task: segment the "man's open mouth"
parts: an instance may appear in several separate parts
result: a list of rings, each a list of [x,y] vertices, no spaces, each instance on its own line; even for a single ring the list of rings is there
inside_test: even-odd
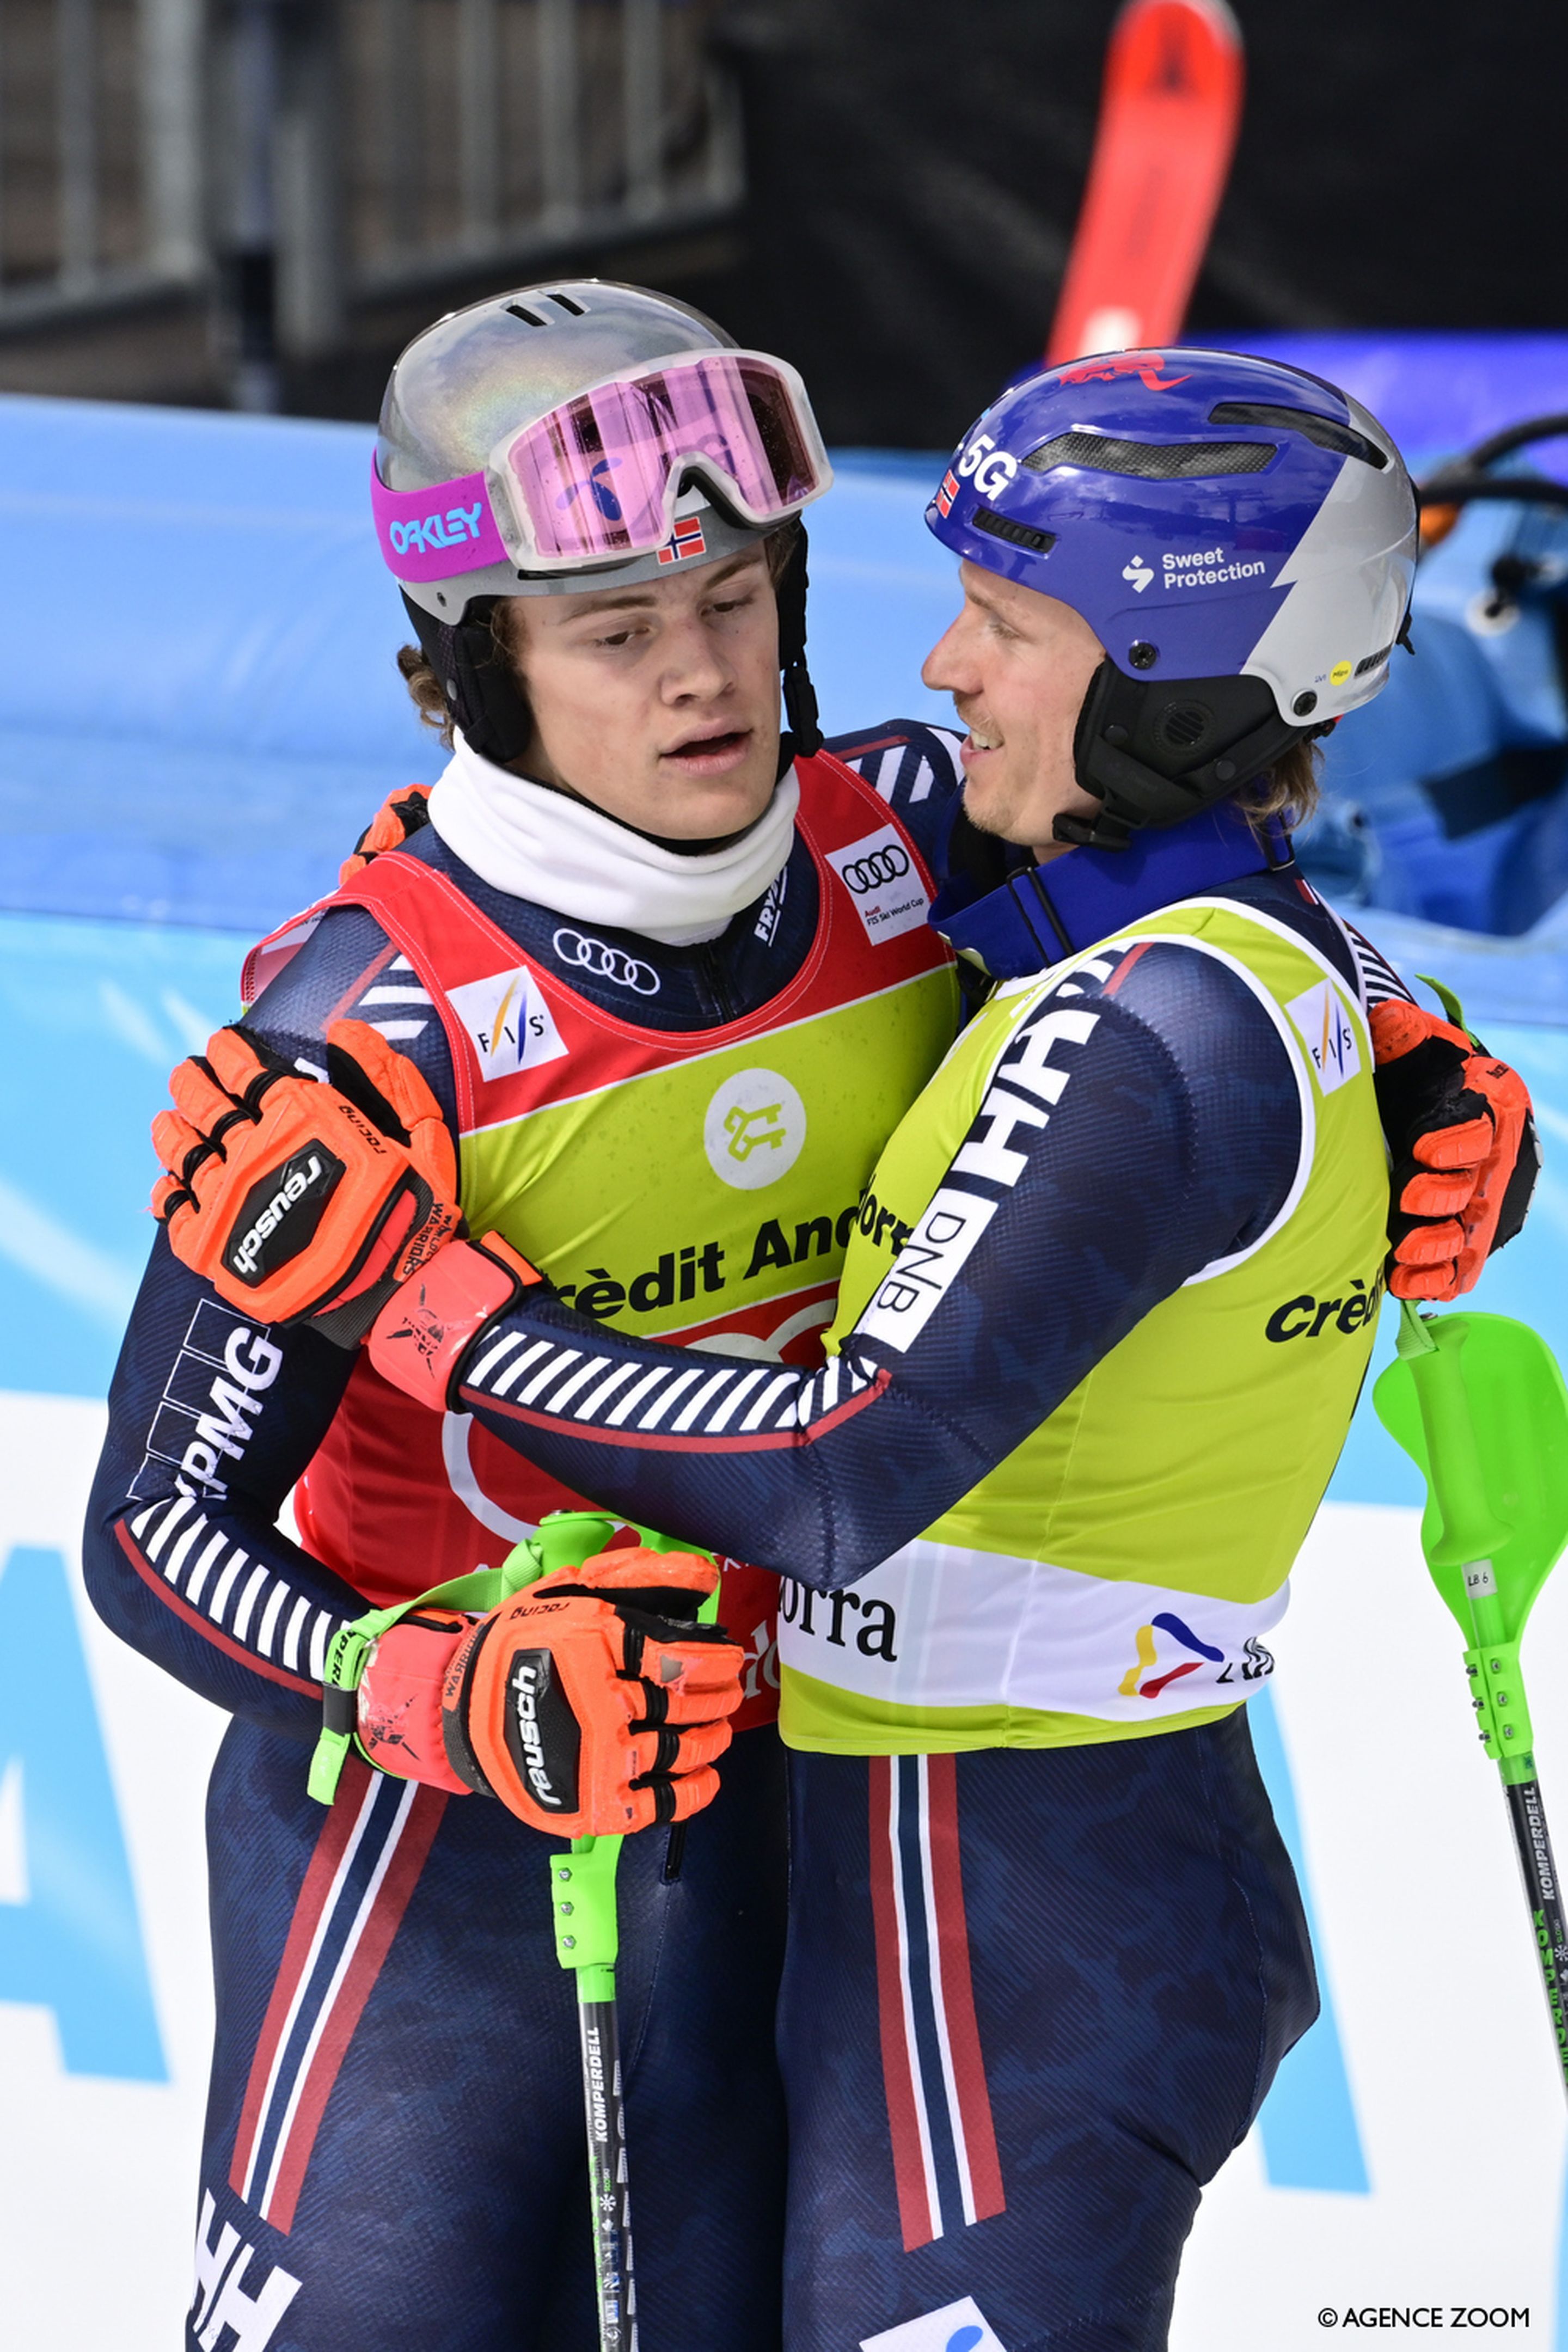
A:
[[[687,764],[705,763],[710,761],[721,761],[741,756],[749,746],[752,730],[740,729],[715,731],[692,737],[665,753],[663,757]]]

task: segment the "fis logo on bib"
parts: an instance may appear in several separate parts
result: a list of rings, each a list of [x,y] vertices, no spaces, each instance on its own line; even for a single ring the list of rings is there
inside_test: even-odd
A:
[[[1360,1073],[1361,1061],[1354,1026],[1341,997],[1331,982],[1326,979],[1289,1003],[1287,1011],[1303,1042],[1322,1094],[1327,1096]]]
[[[1238,1666],[1240,1682],[1249,1684],[1273,1674],[1274,1657],[1254,1636],[1246,1636],[1239,1657],[1231,1658],[1226,1650],[1206,1640],[1173,1612],[1161,1611],[1135,1633],[1136,1658],[1118,1685],[1119,1696],[1155,1702],[1169,1686],[1201,1670],[1205,1662],[1222,1670],[1211,1679],[1217,1685],[1234,1685]],[[1155,1636],[1164,1636],[1163,1646]]]
[[[447,999],[475,1046],[482,1078],[489,1082],[563,1057],[568,1052],[546,1000],[530,969],[521,966],[447,991]]]

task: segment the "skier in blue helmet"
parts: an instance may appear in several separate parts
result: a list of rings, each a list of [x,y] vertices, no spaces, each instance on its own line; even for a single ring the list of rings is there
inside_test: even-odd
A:
[[[926,665],[968,726],[941,927],[995,985],[884,1149],[859,1205],[823,1370],[661,1349],[582,1316],[504,1244],[442,1237],[374,1320],[367,1347],[379,1375],[430,1409],[458,1411],[581,1493],[781,1571],[782,1735],[794,1753],[791,1926],[779,2022],[792,2149],[784,2329],[787,2352],[1159,2352],[1199,2191],[1239,2140],[1317,2000],[1302,1909],[1252,1756],[1246,1706],[1268,1680],[1290,1568],[1344,1439],[1385,1280],[1389,1184],[1379,1109],[1406,1136],[1421,1085],[1448,1088],[1424,1132],[1456,1147],[1427,1175],[1416,1260],[1438,1271],[1518,1228],[1531,1176],[1523,1127],[1462,1036],[1433,1024],[1373,1087],[1378,1004],[1414,1013],[1396,981],[1296,872],[1289,821],[1311,794],[1310,734],[1377,688],[1408,604],[1415,507],[1397,453],[1371,417],[1314,380],[1268,363],[1188,352],[1128,354],[1042,375],[1007,394],[965,438],[933,501],[933,529],[963,556],[963,610]],[[221,1268],[225,1231],[332,1088],[283,1074],[224,1123],[225,1162],[195,1171],[170,1234],[176,1254]],[[339,1316],[364,1250],[283,1222],[271,1263],[310,1274],[305,1319]],[[879,879],[864,863],[837,879],[870,930]]]

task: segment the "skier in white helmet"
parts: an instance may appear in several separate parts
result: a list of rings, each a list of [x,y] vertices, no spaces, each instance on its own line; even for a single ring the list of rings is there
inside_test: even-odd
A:
[[[415,339],[390,381],[371,489],[379,537],[417,634],[404,670],[452,749],[438,782],[384,813],[342,888],[259,950],[237,1050],[258,1074],[340,1069],[326,1030],[346,1016],[361,1050],[408,1073],[404,1109],[480,1228],[547,1265],[592,1324],[799,1364],[817,1362],[857,1204],[882,1140],[952,1041],[958,1004],[951,953],[923,921],[934,883],[927,855],[960,783],[952,736],[894,721],[822,748],[805,664],[805,541],[799,516],[831,477],[799,379],[678,302],[635,288],[563,279],[474,305]],[[217,2248],[234,2232],[289,2303],[288,2338],[315,2352],[491,2352],[522,2342],[585,2352],[595,2335],[573,1991],[555,1958],[543,1857],[563,1832],[513,1759],[491,1762],[515,1812],[475,1799],[444,1759],[429,1658],[446,1628],[417,1618],[381,1643],[366,1694],[366,1734],[325,1815],[304,1787],[329,1643],[345,1622],[505,1555],[546,1513],[579,1500],[459,1412],[437,1421],[379,1377],[364,1353],[280,1321],[276,1292],[245,1287],[237,1308],[159,1242],[121,1356],[87,1552],[97,1605],[127,1638],[236,1716],[212,1781],[212,1874],[219,2022],[201,2182],[202,2277],[189,2341],[221,2335]],[[689,1622],[700,1594],[665,1574],[647,1602],[677,1683],[605,1675],[637,1822],[681,1825],[717,1787],[710,1759],[736,1726],[721,1793],[676,1852],[665,1832],[630,1842],[621,1866],[622,1981],[644,2340],[696,2352],[766,2352],[778,2342],[784,2134],[773,2040],[785,1892],[773,1575],[725,1561],[721,1647]],[[352,1341],[419,1246],[414,1194],[336,1336]],[[249,1275],[276,1265],[265,1206],[252,1221]],[[353,1180],[331,1178],[331,1223],[362,1203]],[[877,866],[898,886],[860,896],[841,878]],[[298,1542],[274,1524],[292,1488]]]

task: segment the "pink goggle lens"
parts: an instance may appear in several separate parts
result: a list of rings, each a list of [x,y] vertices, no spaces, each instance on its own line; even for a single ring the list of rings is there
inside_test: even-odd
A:
[[[530,526],[533,556],[543,561],[572,562],[653,552],[668,540],[679,473],[699,460],[724,483],[745,519],[760,525],[784,520],[823,488],[830,478],[809,414],[779,368],[761,357],[725,352],[670,362],[628,380],[605,384],[563,404],[518,435],[505,451],[506,467]]]

